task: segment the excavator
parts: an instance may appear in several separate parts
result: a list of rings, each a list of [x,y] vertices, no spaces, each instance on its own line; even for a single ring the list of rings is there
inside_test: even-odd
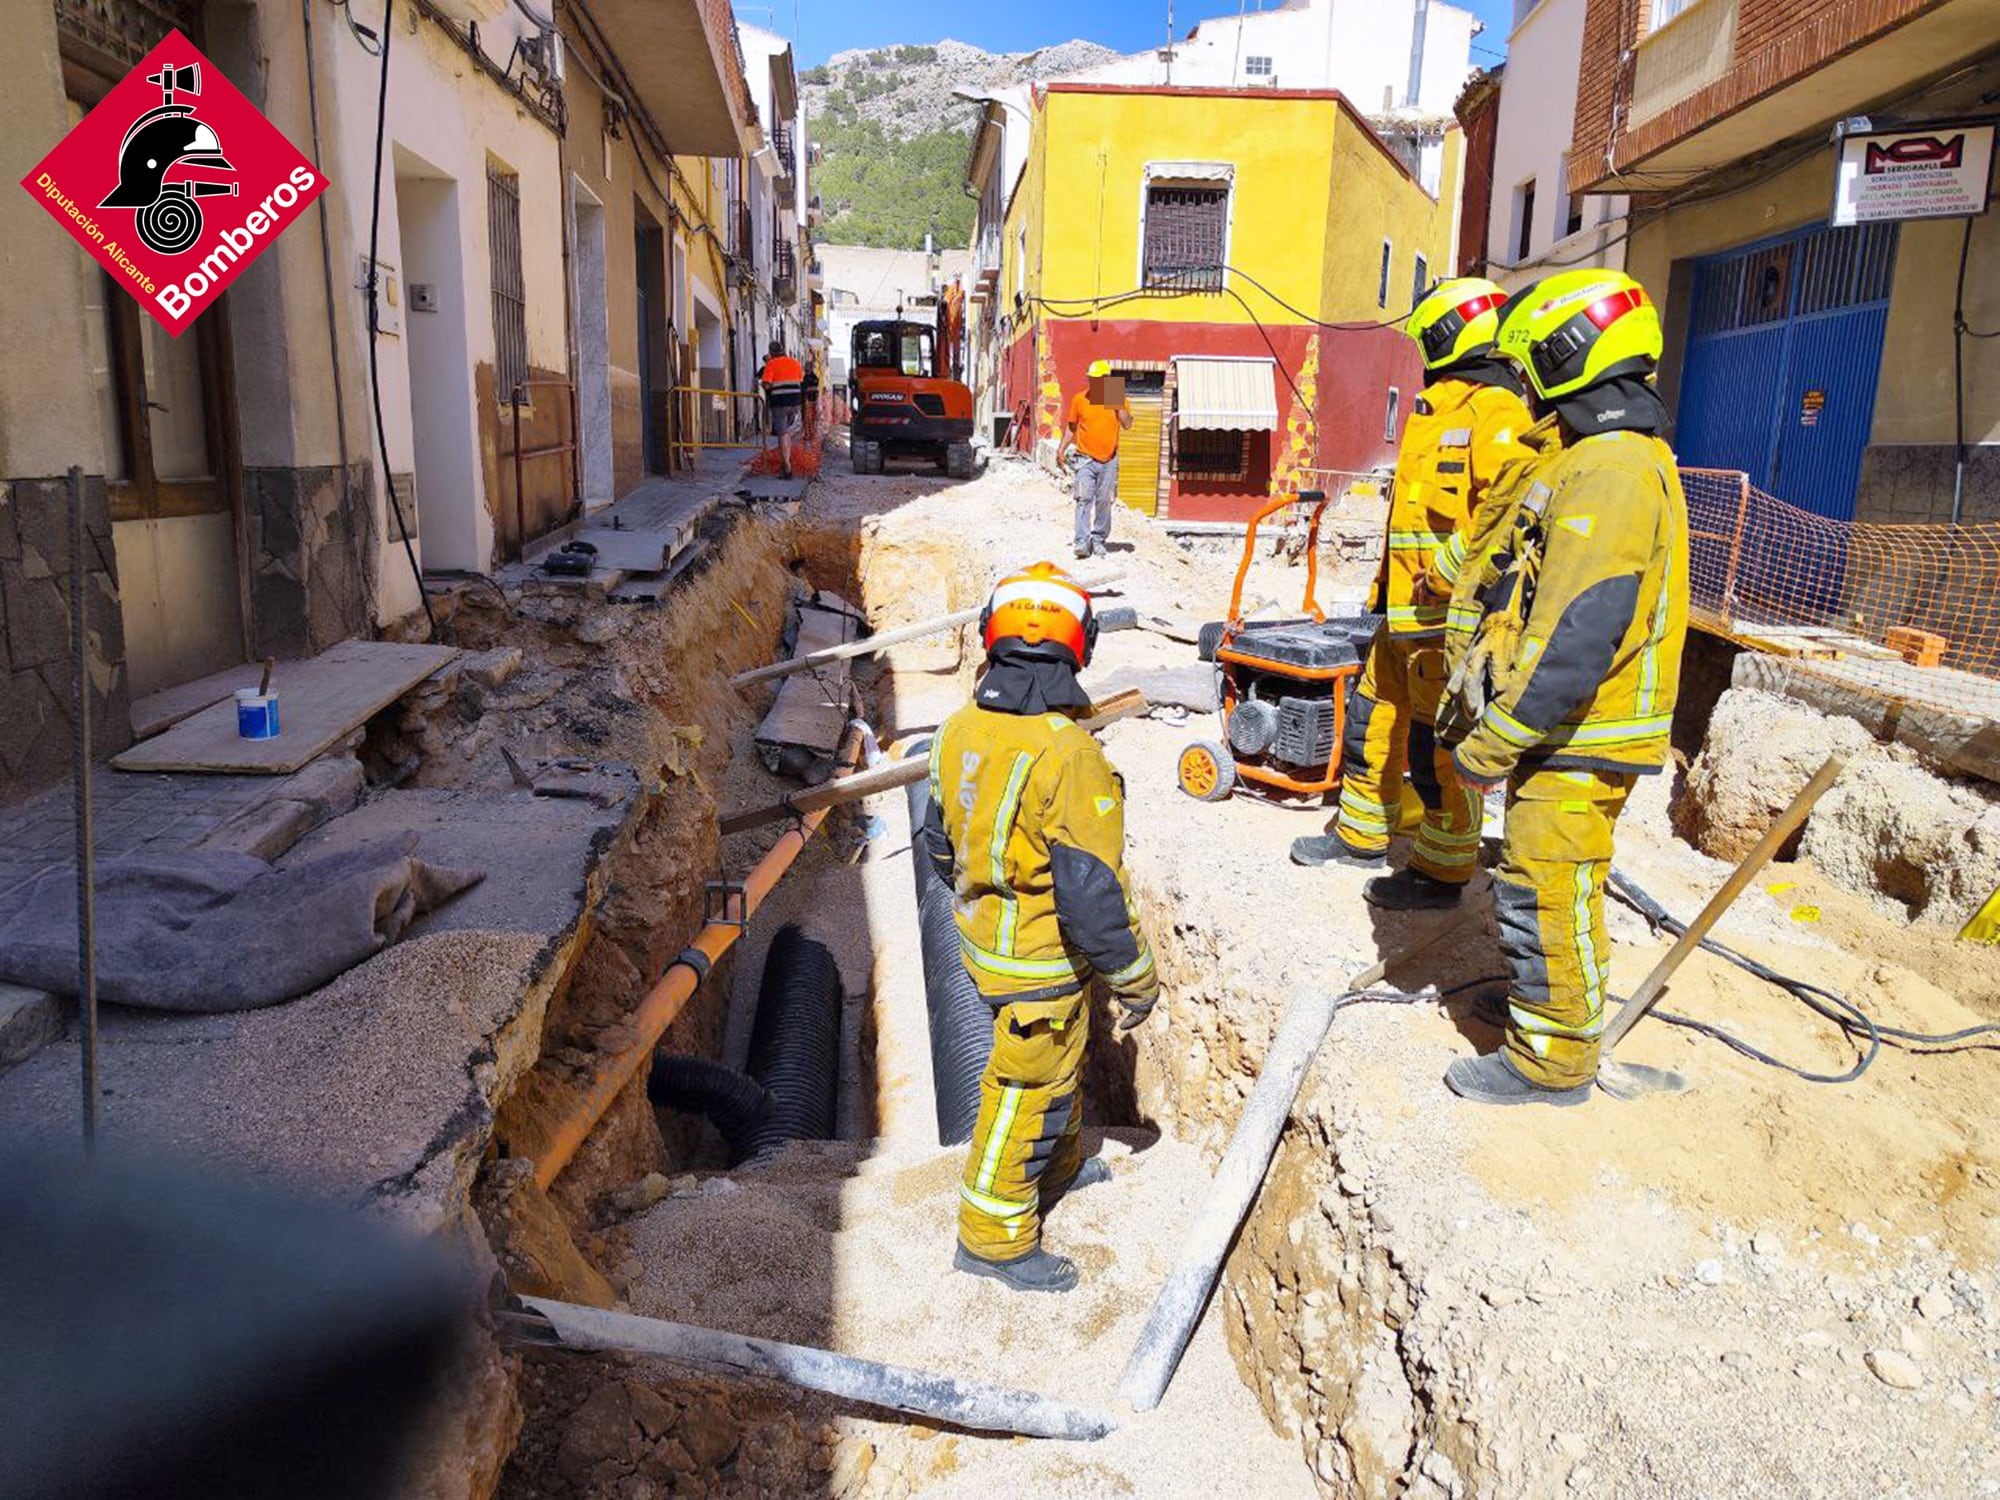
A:
[[[853,327],[850,355],[850,456],[856,474],[881,474],[888,457],[915,457],[933,462],[953,479],[970,479],[974,472],[972,396],[967,386],[940,373],[940,355],[935,330],[931,325],[899,319],[862,321]]]

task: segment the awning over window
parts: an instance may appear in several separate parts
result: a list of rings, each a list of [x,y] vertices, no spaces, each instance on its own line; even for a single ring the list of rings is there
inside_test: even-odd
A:
[[[1207,161],[1154,161],[1146,164],[1146,176],[1149,181],[1211,181],[1227,183],[1233,180],[1234,164],[1229,162]]]
[[[1274,360],[1263,358],[1176,357],[1175,364],[1178,375],[1177,412],[1180,430],[1272,431],[1279,427]]]

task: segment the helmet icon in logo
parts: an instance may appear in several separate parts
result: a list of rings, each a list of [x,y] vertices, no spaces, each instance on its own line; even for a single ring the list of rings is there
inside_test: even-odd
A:
[[[195,117],[193,103],[176,100],[176,92],[197,97],[201,91],[199,65],[179,67],[163,66],[160,72],[145,77],[162,89],[162,104],[144,114],[128,130],[119,149],[119,184],[98,207],[136,209],[136,229],[143,243],[160,254],[178,254],[193,246],[200,237],[203,220],[196,198],[237,194],[236,182],[165,180],[170,169],[189,167],[234,171],[213,128]]]

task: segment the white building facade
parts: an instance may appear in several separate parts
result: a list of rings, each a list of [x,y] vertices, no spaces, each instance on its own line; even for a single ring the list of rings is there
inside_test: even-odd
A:
[[[1585,0],[1516,0],[1496,125],[1487,249],[1489,274],[1511,291],[1553,271],[1576,266],[1622,266],[1628,200],[1621,196],[1572,196],[1566,187],[1586,5]]]

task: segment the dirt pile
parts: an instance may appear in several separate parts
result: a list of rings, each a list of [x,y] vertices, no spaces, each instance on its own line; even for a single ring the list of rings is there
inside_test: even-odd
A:
[[[1675,831],[1704,853],[1733,863],[1749,852],[1829,755],[1838,750],[1857,757],[1875,745],[1867,731],[1851,720],[1828,717],[1778,696],[1752,689],[1730,689],[1716,703],[1702,750],[1688,771],[1684,791],[1674,804]]]
[[[1984,783],[1945,781],[1913,763],[1880,758],[1853,767],[1826,795],[1808,823],[1801,851],[1826,875],[1852,890],[1878,895],[1908,917],[1957,929],[2000,885],[2000,795]]]

